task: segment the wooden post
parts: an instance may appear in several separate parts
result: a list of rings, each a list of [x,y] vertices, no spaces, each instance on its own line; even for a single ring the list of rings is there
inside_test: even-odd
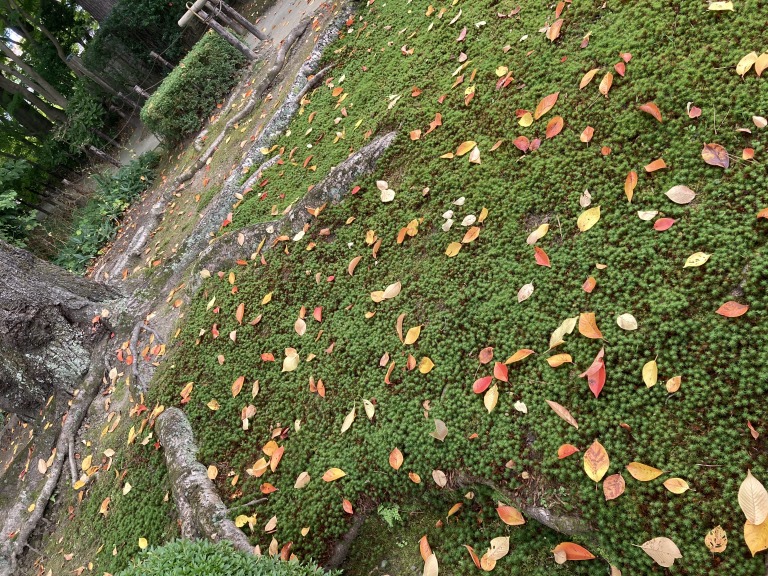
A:
[[[222,11],[226,13],[231,18],[236,21],[257,38],[262,41],[267,40],[267,36],[263,34],[260,30],[237,11],[221,0],[220,4]]]
[[[142,96],[145,98],[149,98],[150,94],[137,85],[133,86],[133,91]]]
[[[197,15],[203,22],[209,26],[246,57],[250,61],[254,60],[255,56],[248,46],[243,43],[229,32],[220,24],[206,13],[203,9],[197,11]]]
[[[173,70],[174,66],[160,55],[153,51],[150,51],[150,56],[156,61],[170,70]]]
[[[125,96],[122,92],[118,92],[116,96],[123,102],[124,102],[131,106],[134,110],[138,108],[137,104]]]
[[[206,4],[206,9],[211,13],[212,17],[216,19],[239,35],[244,36],[247,32],[243,26],[226,15],[221,8],[221,4],[215,0],[208,0]]]

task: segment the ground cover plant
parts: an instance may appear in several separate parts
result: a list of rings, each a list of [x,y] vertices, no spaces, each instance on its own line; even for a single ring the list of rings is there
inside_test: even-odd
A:
[[[94,175],[97,185],[94,195],[82,209],[73,218],[73,231],[55,258],[55,262],[66,269],[76,272],[83,272],[87,266],[113,237],[117,231],[120,217],[128,206],[151,185],[155,176],[154,169],[160,157],[154,152],[148,152],[112,174],[104,174]]]
[[[267,501],[232,513],[260,551],[287,549],[299,557],[322,559],[359,513],[376,516],[379,504],[439,513],[421,547],[427,573],[468,574],[477,573],[469,545],[487,568],[510,574],[605,574],[608,562],[626,574],[663,573],[662,564],[679,574],[763,574],[766,521],[758,481],[768,478],[765,444],[766,341],[766,174],[764,166],[767,96],[757,69],[762,30],[755,6],[699,3],[513,3],[484,1],[443,3],[380,1],[362,5],[326,55],[333,77],[306,99],[303,109],[269,154],[281,153],[282,163],[268,170],[236,208],[224,232],[275,218],[363,143],[392,129],[401,134],[374,175],[360,181],[341,204],[316,207],[303,234],[282,236],[275,246],[253,246],[254,257],[231,271],[210,271],[146,403],[182,406],[192,422],[205,464],[225,500],[237,507],[264,495]],[[519,517],[512,505],[537,505],[580,517],[589,529],[570,538]],[[127,542],[142,536],[140,529],[125,528]]]

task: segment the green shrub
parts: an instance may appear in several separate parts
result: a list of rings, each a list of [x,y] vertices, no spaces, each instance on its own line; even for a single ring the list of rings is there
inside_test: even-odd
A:
[[[235,550],[229,542],[213,543],[206,541],[175,540],[163,546],[150,548],[142,554],[138,564],[121,572],[116,576],[163,576],[169,574],[180,576],[324,576],[328,574],[314,564],[300,564],[296,562],[285,562],[273,558],[248,555]]]
[[[0,162],[0,239],[12,244],[21,245],[28,232],[37,225],[35,213],[24,207],[19,200],[18,190],[28,187],[30,177],[33,172],[31,165],[24,160]]]
[[[186,135],[199,129],[204,119],[217,103],[237,82],[238,70],[247,60],[221,37],[209,32],[194,47],[147,101],[141,111],[141,117],[146,126],[167,141],[177,141]]]
[[[114,236],[119,224],[119,217],[135,198],[150,186],[154,178],[153,168],[158,162],[158,155],[150,151],[112,175],[96,175],[97,187],[96,193],[74,218],[75,229],[55,259],[57,264],[73,272],[82,272],[87,265]]]

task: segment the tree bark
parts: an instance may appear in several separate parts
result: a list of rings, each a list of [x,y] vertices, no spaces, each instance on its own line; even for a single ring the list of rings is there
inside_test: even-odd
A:
[[[71,274],[22,250],[0,241],[0,410],[16,414],[23,419],[32,420],[54,391],[71,392],[86,374],[90,365],[90,350],[106,328],[104,323],[91,321],[108,302],[117,298],[118,294],[110,288]]]
[[[117,0],[76,0],[76,3],[87,12],[100,24],[104,22],[111,12],[117,3]]]
[[[0,50],[12,61],[17,65],[22,72],[45,91],[46,98],[49,98],[51,102],[63,108],[67,107],[67,99],[54,87],[43,78],[35,69],[30,66],[6,44],[5,39],[0,44]]]
[[[14,102],[15,94],[8,91],[0,87],[0,107],[4,109],[26,132],[26,134],[16,130],[13,135],[15,139],[28,147],[36,146],[27,140],[27,136],[43,136],[50,133],[53,127],[52,122],[23,99]],[[12,133],[10,127],[3,127],[8,133]]]
[[[47,117],[51,120],[59,122],[66,120],[66,115],[62,110],[57,109],[43,101],[33,93],[26,89],[21,85],[9,80],[0,74],[0,89],[20,96],[30,104],[42,112]]]
[[[158,438],[164,449],[167,468],[181,524],[182,537],[190,539],[204,537],[216,542],[228,539],[236,549],[246,553],[253,553],[253,549],[244,533],[228,517],[228,511],[207,474],[207,470],[196,458],[197,449],[190,423],[182,411],[176,408],[169,408],[158,417],[155,426]]]

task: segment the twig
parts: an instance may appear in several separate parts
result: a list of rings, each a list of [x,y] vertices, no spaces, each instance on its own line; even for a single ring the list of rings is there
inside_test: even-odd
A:
[[[70,465],[71,479],[71,483],[74,484],[77,480],[77,472],[74,455],[74,437],[69,441],[68,452],[68,456]]]
[[[297,97],[297,100],[301,101],[306,94],[317,86],[327,73],[329,71],[336,65],[334,63],[321,70],[310,79],[305,86],[299,93]]]
[[[247,503],[239,505],[232,507],[229,508],[230,513],[231,512],[238,509],[245,508],[250,506],[254,506],[268,501],[268,499],[266,498],[258,498]]]

